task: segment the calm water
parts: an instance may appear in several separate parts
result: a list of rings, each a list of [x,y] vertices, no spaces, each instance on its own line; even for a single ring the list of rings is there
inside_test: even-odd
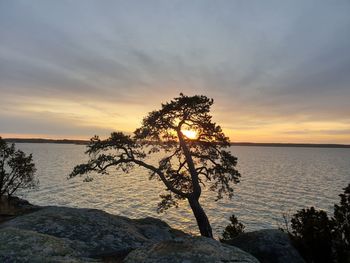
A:
[[[350,181],[350,149],[254,147],[235,146],[230,148],[239,162],[238,168],[242,175],[241,181],[235,188],[235,197],[231,200],[226,199],[215,202],[215,196],[209,192],[204,191],[201,202],[209,217],[216,235],[220,234],[227,223],[229,216],[233,213],[251,230],[278,226],[282,224],[282,213],[293,214],[297,210],[308,206],[312,206],[329,211],[333,210],[333,204],[339,200],[338,195]],[[92,182],[84,183],[82,178],[66,179],[74,166],[87,160],[84,154],[85,146],[73,145],[45,144],[17,144],[18,148],[33,154],[38,170],[37,174],[40,180],[40,190],[33,192],[25,193],[24,197],[34,204],[97,208],[112,213],[135,218],[148,216],[159,217],[173,226],[193,233],[197,233],[195,221],[187,203],[183,202],[178,209],[173,208],[164,214],[157,214],[156,209],[160,194],[165,187],[153,180],[149,182],[147,171],[138,169],[129,174],[124,174],[120,172],[109,175],[97,176]]]

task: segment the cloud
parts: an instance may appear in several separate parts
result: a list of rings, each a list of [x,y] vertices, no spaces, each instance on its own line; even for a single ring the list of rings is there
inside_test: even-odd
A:
[[[327,129],[323,130],[294,130],[282,132],[286,134],[299,135],[310,135],[314,134],[331,135],[350,135],[350,129],[334,129],[328,130],[330,129]]]
[[[350,78],[348,71],[350,67],[350,37],[347,31],[350,25],[350,4],[347,0],[335,3],[295,1],[284,2],[276,1],[263,2],[221,1],[215,4],[211,1],[146,1],[105,1],[97,3],[93,1],[62,1],[55,3],[39,0],[33,3],[22,1],[0,2],[0,93],[0,108],[8,107],[19,116],[11,121],[3,111],[0,117],[0,133],[5,127],[15,131],[25,112],[19,110],[22,103],[29,104],[56,99],[62,103],[61,111],[84,112],[98,111],[102,113],[115,112],[110,117],[121,123],[123,118],[133,120],[127,129],[149,111],[182,92],[189,94],[204,94],[214,98],[216,102],[214,115],[227,129],[254,130],[311,122],[335,122],[346,125],[350,120],[350,107],[348,102]],[[29,124],[32,117],[34,126],[35,118],[31,114],[27,117]],[[50,105],[46,105],[43,111],[50,112]],[[66,117],[67,124],[73,122]],[[44,128],[45,120],[39,126]],[[332,137],[338,134],[328,133]],[[94,124],[89,129],[93,132]],[[53,123],[47,122],[51,128]]]

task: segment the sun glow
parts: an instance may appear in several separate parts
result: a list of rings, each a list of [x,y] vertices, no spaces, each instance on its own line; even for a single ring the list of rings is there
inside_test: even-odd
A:
[[[184,135],[189,139],[196,139],[197,137],[197,132],[193,130],[181,130],[182,134]]]

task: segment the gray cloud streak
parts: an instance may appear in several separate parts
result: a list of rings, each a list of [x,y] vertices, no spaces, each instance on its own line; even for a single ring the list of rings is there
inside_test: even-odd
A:
[[[57,2],[36,0],[30,3],[26,1],[0,1],[0,92],[7,95],[43,98],[57,98],[80,102],[87,105],[93,100],[101,104],[105,101],[138,104],[142,103],[156,106],[182,91],[189,94],[202,93],[216,98],[221,116],[233,116],[232,121],[254,117],[255,121],[250,126],[261,123],[273,123],[293,118],[302,120],[329,121],[339,120],[344,123],[349,122],[350,74],[350,33],[350,3],[344,0],[333,3],[325,1],[251,1],[220,1],[214,4],[210,1],[61,1]],[[11,121],[0,116],[0,126],[11,126]],[[14,128],[19,120],[13,119]]]

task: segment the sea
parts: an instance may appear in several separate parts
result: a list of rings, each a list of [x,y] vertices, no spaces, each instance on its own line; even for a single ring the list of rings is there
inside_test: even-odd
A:
[[[289,220],[298,210],[312,206],[326,211],[332,216],[334,204],[340,201],[339,195],[350,182],[350,148],[263,147],[259,146],[231,146],[230,150],[238,159],[237,168],[241,174],[240,183],[234,185],[234,195],[232,199],[226,198],[216,201],[216,194],[204,188],[200,201],[209,218],[215,236],[219,237],[225,227],[229,222],[229,218],[233,213],[246,227],[246,232],[266,228],[285,227],[285,219]],[[84,182],[84,177],[67,178],[76,164],[85,163],[89,159],[85,153],[86,146],[69,144],[33,143],[17,143],[16,147],[28,153],[32,153],[37,169],[37,176],[41,183],[37,190],[20,192],[21,196],[36,205],[49,206],[50,205],[100,209],[113,214],[125,216],[132,218],[153,217],[160,218],[173,227],[196,235],[198,232],[195,220],[190,208],[186,201],[181,201],[178,208],[171,208],[163,213],[157,214],[157,205],[160,200],[159,195],[164,193],[165,188],[163,184],[155,180],[149,180],[149,173],[142,168],[136,167],[129,173],[111,170],[108,175],[90,175],[94,179],[90,182]]]

